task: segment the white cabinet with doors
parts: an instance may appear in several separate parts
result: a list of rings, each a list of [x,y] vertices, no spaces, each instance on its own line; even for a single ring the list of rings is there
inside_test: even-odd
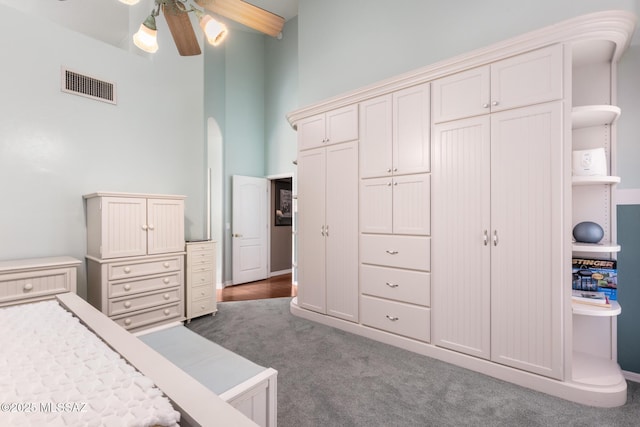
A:
[[[300,121],[297,126],[298,132],[299,150],[303,150],[312,148],[354,140],[358,138],[358,105],[351,105],[313,116]]]
[[[101,192],[85,195],[87,218],[87,291],[88,301],[123,327],[133,331],[184,319],[184,196]]]
[[[366,178],[428,172],[430,163],[430,84],[426,83],[398,91],[362,102],[360,106],[360,178]]]
[[[562,71],[563,57],[562,45],[559,44],[519,55],[439,79],[433,82],[433,122],[437,123],[499,111],[549,101],[561,99],[563,95],[563,75]]]
[[[562,234],[560,220],[563,208],[561,185],[563,179],[562,156],[562,104],[554,102],[434,126],[433,215],[433,283],[434,344],[553,378],[563,378],[562,308]]]
[[[358,321],[358,163],[357,140],[346,143],[331,145],[327,147],[298,152],[298,248],[298,299],[302,307],[313,311],[354,322]]]

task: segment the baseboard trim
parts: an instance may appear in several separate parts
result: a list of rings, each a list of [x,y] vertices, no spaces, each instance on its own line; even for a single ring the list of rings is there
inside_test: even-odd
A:
[[[269,278],[270,277],[278,276],[288,274],[292,272],[292,269],[285,269],[287,270],[283,270],[272,272],[269,274]]]
[[[618,383],[608,386],[595,386],[569,381],[563,381],[530,373],[482,359],[460,353],[427,343],[400,336],[355,323],[310,311],[299,306],[297,296],[290,302],[290,310],[293,315],[362,336],[377,341],[394,346],[471,370],[508,382],[584,405],[607,408],[621,406],[626,403],[627,395],[627,384],[622,376]]]
[[[631,381],[635,382],[640,383],[640,373],[633,372],[629,371],[622,371],[623,376],[628,380]]]

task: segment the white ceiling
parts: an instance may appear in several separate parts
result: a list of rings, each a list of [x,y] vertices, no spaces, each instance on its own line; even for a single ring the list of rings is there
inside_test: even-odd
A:
[[[1,0],[0,2],[28,13],[32,13],[41,16],[73,30],[116,46],[120,46],[124,40],[129,39],[129,7],[117,0]],[[298,0],[248,0],[247,2],[276,14],[288,20],[298,15]],[[135,7],[142,7],[145,3],[149,5],[149,10],[153,9],[154,0],[140,0],[140,5]]]

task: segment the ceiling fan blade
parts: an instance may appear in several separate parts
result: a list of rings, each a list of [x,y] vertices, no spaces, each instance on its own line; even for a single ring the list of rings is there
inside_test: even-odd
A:
[[[180,7],[176,2],[166,2],[162,7],[164,15],[178,51],[181,56],[189,56],[201,54],[200,46],[188,14],[184,9],[184,6]]]
[[[274,37],[281,33],[285,20],[279,16],[263,9],[241,0],[195,0],[198,5],[214,13],[225,17],[258,31]]]

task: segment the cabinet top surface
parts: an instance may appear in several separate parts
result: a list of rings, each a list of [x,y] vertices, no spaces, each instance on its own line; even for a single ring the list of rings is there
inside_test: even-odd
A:
[[[57,257],[35,258],[0,261],[0,273],[12,271],[38,269],[56,267],[63,267],[76,266],[82,263],[82,261],[68,256],[61,256]]]
[[[183,195],[154,194],[146,193],[135,193],[115,192],[111,192],[99,191],[97,192],[84,195],[83,194],[83,198],[86,199],[98,197],[128,197],[145,198],[149,198],[164,199],[162,198],[171,199],[184,199],[187,197]]]

